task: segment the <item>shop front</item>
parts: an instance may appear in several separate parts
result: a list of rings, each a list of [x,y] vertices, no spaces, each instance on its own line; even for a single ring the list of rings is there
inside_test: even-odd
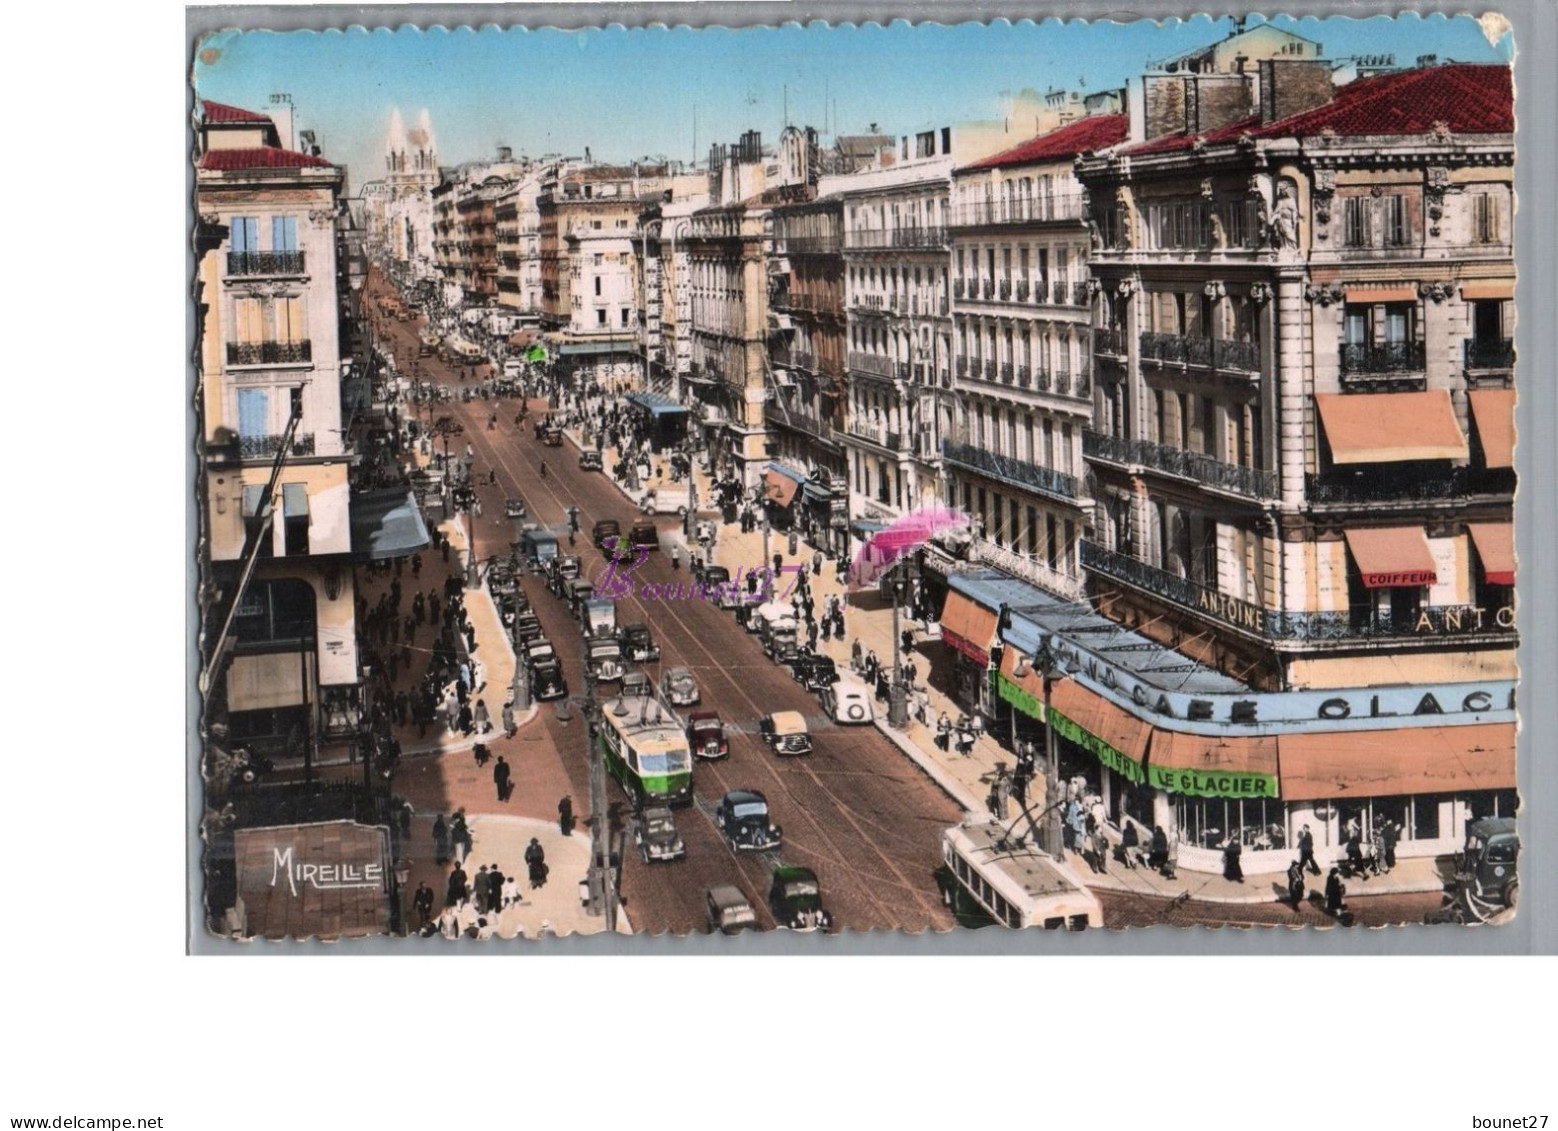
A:
[[[665,450],[679,448],[687,443],[689,434],[688,422],[689,409],[659,392],[636,392],[627,396],[626,402],[644,428],[651,450],[657,453]]]
[[[997,701],[991,693],[991,650],[997,638],[999,612],[980,603],[969,593],[954,587],[949,591],[941,616],[940,638],[953,655],[955,700],[963,711],[993,718],[997,713]]]

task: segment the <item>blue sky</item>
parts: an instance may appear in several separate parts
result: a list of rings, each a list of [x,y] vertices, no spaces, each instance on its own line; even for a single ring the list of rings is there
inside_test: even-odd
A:
[[[1029,88],[1111,89],[1140,72],[1145,62],[1214,42],[1231,31],[1231,21],[1202,18],[1182,22],[965,24],[714,29],[612,27],[587,31],[415,28],[313,32],[232,31],[203,40],[194,71],[198,96],[264,111],[273,91],[291,93],[300,127],[317,130],[327,156],[349,166],[353,190],[381,173],[383,141],[391,109],[398,106],[409,125],[424,107],[430,111],[443,165],[489,156],[499,143],[533,156],[557,151],[614,160],[663,155],[692,159],[696,106],[698,158],[716,141],[732,141],[750,127],[772,142],[785,122],[786,87],[790,122],[823,126],[825,112],[841,132],[865,132],[873,121],[890,134],[929,124],[998,116],[1001,92]],[[1468,62],[1510,61],[1514,48],[1509,36],[1493,47],[1472,18],[1408,17],[1272,21],[1322,43],[1327,58],[1392,51],[1407,66],[1422,53]]]

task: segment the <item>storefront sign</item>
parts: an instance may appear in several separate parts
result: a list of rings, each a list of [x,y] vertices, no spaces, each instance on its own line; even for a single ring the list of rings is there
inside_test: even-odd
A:
[[[1030,717],[1042,722],[1044,717],[1043,706],[1039,699],[1009,680],[1003,675],[996,673],[995,678],[1000,699],[1010,704],[1017,710]]]
[[[1409,570],[1407,571],[1364,573],[1362,577],[1364,585],[1369,588],[1415,587],[1435,585],[1438,579],[1436,571]]]
[[[1146,779],[1151,787],[1173,793],[1204,797],[1243,798],[1277,798],[1277,782],[1273,776],[1252,772],[1213,771],[1154,766],[1150,764],[1150,756]]]
[[[1134,784],[1139,784],[1146,780],[1142,764],[1092,734],[1052,707],[1049,711],[1050,724],[1055,734],[1092,753],[1102,765],[1120,775]]]
[[[943,626],[941,637],[943,642],[966,658],[982,667],[989,667],[990,660],[988,652],[953,632]]]
[[[1196,595],[1196,605],[1199,612],[1238,628],[1259,634],[1264,632],[1265,610],[1254,604],[1235,597],[1202,588]]]
[[[292,896],[299,896],[299,885],[321,891],[381,888],[384,880],[382,863],[298,863],[294,861],[294,847],[289,845],[285,850],[279,847],[273,848],[271,886],[275,887],[284,878]]]

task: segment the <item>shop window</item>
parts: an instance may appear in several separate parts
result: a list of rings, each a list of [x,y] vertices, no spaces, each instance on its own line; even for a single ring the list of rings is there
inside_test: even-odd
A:
[[[1245,848],[1282,850],[1287,847],[1287,823],[1285,803],[1272,799],[1243,800],[1176,796],[1176,818],[1181,842],[1209,849],[1222,848],[1233,837]]]

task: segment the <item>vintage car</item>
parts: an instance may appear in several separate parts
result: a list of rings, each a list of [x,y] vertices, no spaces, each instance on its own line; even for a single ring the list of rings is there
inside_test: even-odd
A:
[[[614,639],[592,640],[588,645],[585,662],[587,670],[593,673],[598,683],[608,683],[620,681],[624,674],[620,645]]]
[[[535,639],[544,637],[544,633],[538,616],[533,611],[518,613],[514,629],[514,635],[522,644],[526,644]]]
[[[552,427],[543,430],[540,436],[540,440],[543,445],[550,447],[560,447],[563,443],[563,433],[561,428]]]
[[[821,691],[838,680],[839,676],[835,661],[830,657],[818,653],[804,652],[797,655],[792,661],[792,676],[808,691]]]
[[[587,638],[594,639],[613,638],[617,636],[617,619],[615,602],[604,598],[591,598],[584,603],[581,618],[581,632]]]
[[[776,755],[806,755],[812,752],[813,746],[804,717],[797,711],[783,711],[764,716],[759,721],[759,733]]]
[[[608,552],[608,548],[616,545],[616,541],[621,535],[621,523],[614,519],[600,519],[595,522],[591,534],[591,541],[593,546],[604,553]]]
[[[510,519],[524,519],[527,513],[525,504],[522,499],[516,496],[511,496],[506,499],[505,506],[505,516]]]
[[[675,515],[679,518],[684,518],[688,512],[686,490],[660,491],[651,490],[644,493],[639,504],[639,510],[646,515]]]
[[[726,758],[729,754],[729,747],[719,715],[713,711],[698,711],[691,714],[687,727],[687,736],[690,749],[695,757],[711,760]]]
[[[580,452],[579,461],[579,469],[590,471],[603,471],[603,463],[601,453],[593,449],[586,449]]]
[[[526,665],[532,665],[544,659],[558,659],[555,649],[547,638],[540,636],[523,643],[523,655]]]
[[[634,547],[643,547],[649,550],[659,550],[659,532],[653,522],[645,520],[633,522],[629,531],[628,540],[629,544]]]
[[[1517,865],[1520,845],[1515,818],[1480,818],[1468,824],[1466,843],[1463,851],[1456,859],[1456,880],[1468,895],[1484,903],[1515,909],[1518,903],[1518,882]]]
[[[546,576],[548,590],[560,597],[566,597],[566,583],[581,576],[581,564],[577,555],[558,555],[549,560]]]
[[[529,669],[530,684],[532,695],[539,700],[547,700],[567,697],[568,687],[561,663],[555,655],[534,662]]]
[[[639,670],[626,671],[622,678],[620,693],[622,698],[646,697],[650,695],[651,687],[648,677],[645,673]]]
[[[512,381],[517,379],[523,375],[524,363],[520,358],[511,358],[504,361],[503,374],[504,378]]]
[[[821,906],[820,888],[816,875],[810,868],[786,865],[774,869],[769,895],[769,908],[776,922],[780,927],[803,932],[825,930],[831,926],[831,915]]]
[[[652,807],[643,810],[635,815],[633,826],[634,842],[644,863],[667,862],[683,859],[686,853],[684,841],[679,834],[671,809],[663,807]]]
[[[536,528],[522,530],[517,553],[528,569],[535,571],[545,571],[550,563],[558,557],[558,539],[555,535],[543,529]]]
[[[658,660],[661,654],[660,650],[653,640],[649,626],[642,623],[623,625],[618,634],[625,656],[635,662],[650,662]]]
[[[851,678],[843,678],[823,688],[820,697],[822,707],[835,722],[843,724],[870,724],[874,719],[873,699],[870,688],[861,681]]]
[[[701,695],[697,684],[690,670],[683,666],[674,666],[663,673],[660,683],[661,693],[673,707],[696,705],[700,700]]]
[[[563,593],[571,615],[582,621],[585,608],[594,595],[594,585],[588,579],[576,576],[566,581],[563,587]]]
[[[757,924],[755,911],[750,902],[737,886],[726,884],[707,889],[707,905],[709,929],[729,935],[734,935],[745,929],[755,929]]]
[[[765,795],[755,790],[734,790],[724,794],[716,809],[714,822],[732,849],[740,851],[761,851],[778,849],[782,843],[782,829],[772,823]]]

